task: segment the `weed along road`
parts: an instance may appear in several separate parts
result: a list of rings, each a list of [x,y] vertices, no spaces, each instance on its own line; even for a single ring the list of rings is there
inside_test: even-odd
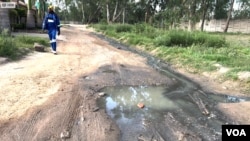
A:
[[[221,140],[221,125],[227,123],[238,124],[239,122],[222,110],[219,110],[218,103],[227,101],[228,104],[250,100],[247,98],[231,97],[227,95],[220,95],[204,90],[196,83],[179,74],[171,73],[167,65],[158,61],[147,55],[135,53],[124,46],[116,43],[115,41],[109,40],[89,29],[84,26],[72,25],[68,27],[62,27],[58,43],[58,54],[54,55],[48,51],[46,52],[34,52],[19,61],[9,62],[0,65],[0,134],[0,141],[42,141],[47,140],[54,141],[58,140],[81,141],[109,141],[128,140],[149,141],[153,140],[162,141],[166,140],[171,141],[181,140],[200,141],[210,141]],[[232,106],[230,110],[238,109]],[[244,114],[240,117],[244,118]]]

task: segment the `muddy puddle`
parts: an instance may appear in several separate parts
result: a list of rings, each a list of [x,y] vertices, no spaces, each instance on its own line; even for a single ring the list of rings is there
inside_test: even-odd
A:
[[[204,92],[200,87],[200,86],[184,76],[177,73],[172,69],[170,65],[143,52],[138,51],[125,45],[123,45],[111,39],[105,37],[101,35],[97,35],[98,37],[107,41],[112,45],[117,48],[130,51],[138,54],[146,58],[149,65],[156,69],[156,70],[177,82],[175,86],[171,87],[163,86],[130,86],[108,87],[101,90],[101,91],[106,93],[106,95],[98,99],[98,106],[105,109],[107,113],[118,125],[121,131],[121,141],[221,141],[221,125],[226,124],[238,124],[225,116],[215,107],[220,103],[232,103],[246,101],[250,100],[248,97],[236,97],[225,94],[215,94],[211,92]],[[138,107],[139,102],[143,104],[143,108]]]
[[[249,101],[250,98],[244,97],[236,97],[224,94],[216,94],[209,92],[204,92],[200,87],[200,86],[184,76],[177,73],[172,69],[170,65],[159,60],[143,52],[138,51],[125,45],[123,45],[111,39],[105,37],[101,35],[97,35],[98,37],[107,41],[112,45],[117,48],[130,51],[138,54],[146,58],[147,58],[148,64],[161,73],[178,82],[176,85],[170,88],[166,86],[130,86],[106,87],[100,91],[105,92],[105,96],[98,99],[98,106],[106,110],[107,114],[116,122],[120,129],[121,133],[121,141],[179,141],[185,140],[190,141],[221,141],[221,125],[226,124],[238,124],[237,122],[233,121],[221,113],[217,108],[218,103],[232,103],[245,101]],[[139,104],[143,104],[144,108],[138,107]]]
[[[249,98],[242,98],[224,95],[216,95],[212,94],[206,95],[205,93],[196,91],[191,94],[184,93],[179,90],[174,93],[169,91],[169,89],[164,86],[151,87],[151,86],[121,86],[117,87],[107,87],[101,90],[106,93],[106,96],[100,98],[98,101],[99,106],[104,109],[111,118],[115,120],[121,131],[121,141],[140,140],[140,141],[153,140],[153,139],[158,140],[204,140],[212,141],[221,140],[221,125],[234,122],[225,117],[216,109],[216,105],[220,102],[226,103],[230,102],[239,102],[249,100]],[[144,107],[138,107],[139,103],[143,104]],[[200,104],[196,102],[200,100]]]

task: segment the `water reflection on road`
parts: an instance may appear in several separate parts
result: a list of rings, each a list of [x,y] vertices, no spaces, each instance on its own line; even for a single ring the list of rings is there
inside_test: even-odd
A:
[[[150,86],[129,86],[107,87],[102,90],[108,96],[98,99],[98,103],[101,108],[106,109],[107,114],[115,120],[120,128],[121,132],[121,141],[150,141],[154,140],[165,141],[163,140],[170,141],[182,140],[193,141],[221,141],[221,124],[237,124],[236,122],[232,121],[222,114],[215,106],[220,102],[228,102],[232,103],[250,100],[249,98],[236,97],[222,94],[214,94],[210,92],[203,92],[199,85],[193,82],[184,76],[175,72],[169,65],[155,58],[148,54],[126,46],[119,43],[102,35],[96,35],[108,42],[115,47],[133,52],[147,58],[148,64],[161,73],[163,73],[167,77],[176,81],[178,84],[170,88],[166,86],[160,86],[156,87]],[[136,105],[141,102],[146,106],[142,109]]]
[[[180,89],[173,95],[166,86],[151,87],[153,86],[140,86],[136,87],[128,86],[120,86],[118,87],[107,87],[102,90],[107,94],[107,96],[99,99],[99,106],[105,109],[109,116],[116,121],[122,132],[121,140],[136,140],[143,137],[145,141],[148,138],[168,139],[175,133],[166,133],[166,131],[171,130],[185,132],[183,126],[185,126],[186,130],[190,130],[188,134],[193,134],[195,140],[220,140],[221,133],[220,132],[222,124],[226,124],[229,121],[218,112],[214,107],[219,102],[236,102],[238,101],[228,101],[234,99],[243,100],[247,99],[241,98],[231,97],[223,95],[208,95],[210,96],[199,95],[199,99],[203,101],[209,111],[209,115],[204,115],[199,107],[188,94],[184,94]],[[140,108],[136,105],[142,102],[145,106],[144,108]],[[176,129],[172,129],[168,125],[175,126]],[[182,136],[187,133],[183,133],[177,136]],[[169,120],[169,117],[173,118],[173,121]],[[175,140],[176,138],[171,139]]]

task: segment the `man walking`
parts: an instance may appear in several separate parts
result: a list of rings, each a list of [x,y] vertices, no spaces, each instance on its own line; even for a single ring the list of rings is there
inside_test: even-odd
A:
[[[51,4],[48,8],[48,13],[45,17],[43,21],[42,29],[45,30],[49,31],[48,32],[49,37],[51,46],[51,50],[53,54],[57,54],[56,50],[57,48],[56,38],[56,34],[60,35],[60,22],[59,18],[55,12],[54,13],[54,9],[52,5]]]

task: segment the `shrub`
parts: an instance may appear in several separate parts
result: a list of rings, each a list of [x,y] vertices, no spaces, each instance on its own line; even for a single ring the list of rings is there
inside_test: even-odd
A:
[[[21,36],[16,38],[18,39],[16,40],[19,40],[19,42],[23,42],[27,44],[32,44],[37,41],[36,40],[35,38],[31,38],[26,36]]]
[[[26,25],[23,23],[19,23],[21,24],[11,24],[11,27],[15,29],[25,29]]]
[[[131,32],[133,28],[133,26],[128,24],[118,24],[115,26],[115,30],[117,33],[126,32]]]
[[[100,26],[96,27],[102,31],[106,31],[108,28],[108,26],[106,25],[98,25]]]
[[[159,37],[160,32],[159,34],[159,30],[147,24],[135,24],[134,27],[133,33],[134,32],[137,34],[142,34],[147,37],[153,39],[157,37],[158,35]]]
[[[132,39],[132,42],[134,42],[134,44],[139,45],[147,45],[151,43],[151,39],[146,37],[141,36],[134,38],[130,39],[129,41],[131,42]]]
[[[210,47],[221,47],[226,45],[226,42],[224,38],[217,36],[210,36],[208,37],[207,37],[205,42],[204,43],[205,46]]]
[[[16,8],[16,12],[17,11],[19,16],[22,17],[26,17],[27,13],[27,10],[24,8]]]
[[[134,31],[134,32],[140,34],[138,33],[143,33],[145,30],[145,24],[135,24],[134,28],[135,26]]]
[[[168,34],[170,37],[170,42],[171,46],[175,46],[176,45],[185,47],[190,46],[194,43],[194,39],[191,32],[184,31],[178,30],[171,30],[171,32],[170,30]]]
[[[9,15],[11,19],[12,17],[15,18],[18,16],[19,16],[18,11],[16,9],[13,9],[9,10]]]
[[[216,47],[216,48],[225,46],[226,45],[226,41],[223,37],[207,34],[209,33],[201,32],[191,32],[179,30],[170,30],[172,31],[165,32],[164,35],[159,35],[159,36],[155,38],[154,43],[159,46],[175,46],[186,47],[194,45],[200,45],[208,47]]]
[[[33,47],[34,43],[36,42],[43,45],[48,46],[49,46],[49,44],[46,39],[37,37],[22,36],[17,36],[15,39],[18,44],[25,44],[31,47]]]
[[[196,32],[192,35],[194,36],[194,41],[196,45],[203,45],[206,41],[206,39],[208,36],[206,33],[202,32]]]
[[[171,42],[171,39],[169,35],[167,34],[163,34],[165,35],[161,35],[155,38],[154,41],[153,41],[155,45],[160,46],[170,46]]]
[[[17,47],[15,43],[14,39],[9,36],[6,35],[5,32],[2,32],[0,36],[0,56],[7,57],[11,57],[15,56],[16,50],[17,52]]]

